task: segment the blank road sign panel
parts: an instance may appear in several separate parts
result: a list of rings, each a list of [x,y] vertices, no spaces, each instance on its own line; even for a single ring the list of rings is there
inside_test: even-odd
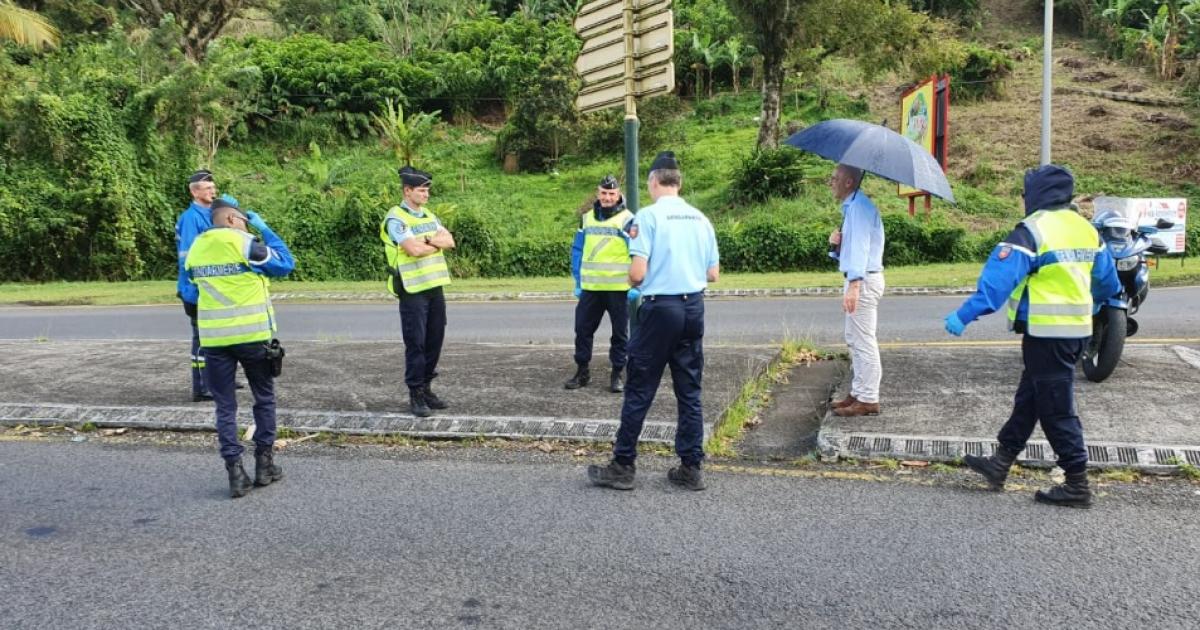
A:
[[[576,61],[575,66],[586,85],[606,82],[614,75],[623,75],[625,48],[623,31],[617,30],[595,39],[587,41]],[[634,58],[635,68],[648,68],[662,65],[672,60],[674,51],[671,24],[671,11],[666,11],[655,18],[653,22],[643,26],[634,37]]]
[[[577,107],[581,113],[588,113],[623,104],[625,93],[623,75],[609,81],[587,87],[580,91],[576,101]],[[673,63],[669,63],[642,71],[635,74],[634,89],[634,97],[646,97],[664,94],[674,90],[675,69]]]
[[[613,29],[621,29],[623,25],[624,0],[597,0],[584,5],[577,14],[574,24],[576,32],[585,40],[597,34]],[[634,9],[636,14],[648,15],[668,9],[671,4],[670,0],[634,0]]]

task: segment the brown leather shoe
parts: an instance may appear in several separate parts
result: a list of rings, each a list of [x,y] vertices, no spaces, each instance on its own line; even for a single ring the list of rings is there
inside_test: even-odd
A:
[[[839,408],[834,410],[835,415],[842,417],[874,416],[880,414],[880,405],[877,403],[868,403],[857,400],[846,407]]]
[[[837,402],[831,403],[831,409],[835,410],[850,406],[858,400],[852,395],[847,395],[847,397]]]

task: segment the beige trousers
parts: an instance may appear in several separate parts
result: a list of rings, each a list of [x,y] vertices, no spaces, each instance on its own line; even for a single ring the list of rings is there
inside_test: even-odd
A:
[[[881,360],[876,336],[878,307],[885,288],[883,273],[866,274],[861,286],[856,309],[853,314],[847,314],[845,318],[845,339],[850,349],[853,376],[850,393],[857,400],[869,403],[879,403],[879,390],[882,373]],[[848,287],[848,281],[844,286],[844,294]]]

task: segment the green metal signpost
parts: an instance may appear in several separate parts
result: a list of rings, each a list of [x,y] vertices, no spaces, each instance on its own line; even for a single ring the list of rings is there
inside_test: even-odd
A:
[[[626,205],[634,213],[639,209],[638,136],[637,98],[667,94],[674,90],[673,41],[673,14],[670,8],[671,0],[595,0],[582,6],[573,25],[584,43],[575,65],[584,85],[577,96],[576,107],[582,113],[594,112],[625,104],[624,138]]]

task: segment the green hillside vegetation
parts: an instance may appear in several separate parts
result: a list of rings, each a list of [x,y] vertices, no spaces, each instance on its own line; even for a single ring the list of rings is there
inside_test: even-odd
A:
[[[382,277],[378,221],[401,197],[395,170],[405,156],[436,175],[432,207],[454,231],[460,246],[450,261],[458,278],[566,275],[571,235],[601,176],[623,173],[619,110],[581,117],[570,105],[579,82],[571,70],[579,45],[570,28],[571,3],[356,0],[247,0],[235,20],[218,23],[204,7],[177,16],[141,13],[118,1],[32,3],[64,32],[60,47],[43,50],[9,42],[0,49],[0,83],[17,88],[0,92],[0,280],[170,279],[174,272],[172,224],[187,202],[185,177],[199,165],[215,169],[219,186],[265,216],[297,252],[299,280],[364,280]],[[895,121],[899,89],[936,70],[955,77],[949,171],[959,205],[934,202],[932,216],[909,219],[892,183],[869,177],[864,187],[885,212],[888,266],[979,261],[1020,216],[1021,171],[1037,162],[1039,44],[1029,5],[1009,2],[939,2],[930,16],[924,2],[810,0],[807,16],[831,15],[795,40],[782,99],[781,127],[796,129],[833,116]],[[829,269],[825,239],[839,217],[825,182],[832,164],[792,149],[756,150],[762,125],[762,59],[730,6],[754,7],[759,0],[677,0],[676,94],[642,102],[642,175],[657,149],[676,150],[685,170],[684,195],[713,219],[721,243],[723,268],[733,272],[779,272]],[[1081,195],[1196,196],[1200,140],[1188,109],[1152,118],[1145,106],[1105,101],[1105,115],[1094,115],[1095,97],[1069,93],[1056,97],[1055,159],[1076,170]],[[1173,41],[1149,22],[1142,43],[1176,41],[1169,72],[1139,73],[1130,66],[1151,59],[1145,48],[1117,47],[1125,61],[1102,60],[1114,32],[1129,39],[1138,21],[1133,12],[1116,22],[1068,21],[1089,39],[1063,36],[1055,57],[1087,65],[1057,68],[1056,84],[1069,88],[1081,74],[1098,69],[1153,94],[1186,94],[1196,55],[1196,31],[1179,31]],[[388,124],[405,126],[424,117],[436,121],[429,139],[386,133],[379,126],[390,102],[404,112]],[[847,28],[845,11],[875,18]],[[1190,249],[1200,248],[1200,221],[1192,221]]]

